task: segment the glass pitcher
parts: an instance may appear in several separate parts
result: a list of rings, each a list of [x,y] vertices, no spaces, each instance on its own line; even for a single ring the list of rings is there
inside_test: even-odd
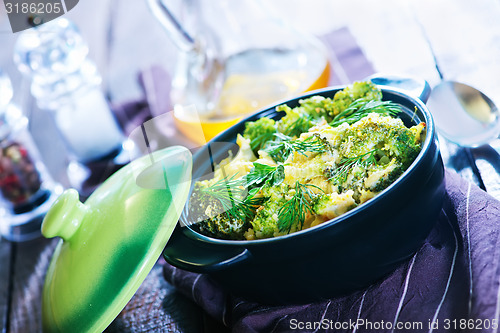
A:
[[[238,121],[244,116],[276,101],[291,97],[305,91],[327,86],[330,68],[325,48],[321,42],[313,36],[297,31],[278,15],[262,0],[189,0],[183,1],[179,12],[174,16],[172,4],[165,5],[166,0],[147,0],[153,14],[165,29],[179,50],[178,62],[172,80],[171,98],[174,109],[174,120],[179,130],[191,139],[199,143],[203,143]]]

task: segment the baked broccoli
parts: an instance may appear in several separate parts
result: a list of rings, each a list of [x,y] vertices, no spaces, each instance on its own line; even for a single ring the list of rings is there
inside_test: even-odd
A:
[[[285,184],[280,184],[279,186],[271,187],[267,186],[262,189],[262,195],[267,198],[263,205],[257,209],[255,217],[251,222],[253,232],[256,238],[267,238],[279,235],[280,234],[278,213],[281,207],[287,202],[286,193],[289,193],[290,187]]]
[[[245,129],[243,135],[245,138],[250,140],[251,144],[252,151],[257,155],[258,150],[262,149],[266,142],[272,140],[276,131],[275,120],[265,117],[264,117],[254,122],[247,122],[245,125]]]
[[[369,191],[375,192],[379,192],[386,188],[391,184],[404,172],[405,169],[394,157],[389,164],[376,165],[372,166],[367,173],[367,177],[364,181],[364,187]]]
[[[246,219],[237,219],[226,211],[221,203],[215,196],[207,195],[204,191],[211,183],[206,181],[204,182],[197,182],[193,190],[189,205],[190,216],[193,221],[198,222],[198,226],[201,232],[217,238],[228,239],[243,239],[244,232],[248,229],[249,225]]]
[[[342,155],[347,158],[359,156],[375,149],[379,149],[385,155],[391,159],[395,157],[405,165],[412,162],[420,150],[420,141],[417,140],[416,133],[405,126],[399,118],[384,117],[377,114],[371,114],[353,124],[345,132],[343,141],[340,145],[340,150]]]
[[[340,194],[336,193],[326,194],[322,195],[317,201],[314,206],[314,210],[316,214],[323,216],[328,219],[331,219],[341,215],[355,207],[356,203],[353,198],[353,192],[354,191],[350,190]]]
[[[324,119],[329,123],[338,115],[351,106],[353,102],[368,101],[381,101],[382,97],[382,92],[377,86],[367,80],[366,82],[357,82],[341,91],[338,91],[333,98],[326,98],[322,96],[315,96],[305,99],[299,101],[299,106],[293,109],[285,105],[278,106],[276,110],[287,112],[286,116],[281,119],[278,123],[278,129],[280,132],[290,136],[297,136],[306,131],[315,124]],[[295,132],[294,128],[301,128]],[[297,122],[301,122],[300,126]]]
[[[286,105],[281,105],[276,108],[278,112],[279,111],[283,111],[287,114],[277,122],[277,128],[279,132],[293,138],[300,136],[300,134],[308,131],[314,124],[314,117],[306,113],[303,108],[299,107],[293,109]]]
[[[239,240],[244,239],[244,234],[250,225],[247,223],[237,219],[232,218],[225,213],[222,213],[211,218],[203,221],[198,224],[200,231],[205,234],[216,238],[223,239],[228,239]]]
[[[343,141],[339,144],[339,150],[343,160],[337,167],[325,169],[325,173],[342,189],[351,189],[355,191],[355,198],[358,198],[361,189],[365,189],[378,192],[386,188],[404,172],[417,156],[421,148],[420,134],[424,127],[423,123],[411,129],[407,128],[399,118],[383,117],[377,114],[371,114],[355,123],[345,130]]]
[[[333,99],[333,105],[332,109],[328,111],[328,116],[332,119],[346,109],[355,101],[361,99],[365,100],[369,100],[380,101],[382,98],[382,94],[380,89],[370,81],[364,81],[362,82],[354,82],[352,86],[347,87],[341,91],[338,91],[335,95]]]

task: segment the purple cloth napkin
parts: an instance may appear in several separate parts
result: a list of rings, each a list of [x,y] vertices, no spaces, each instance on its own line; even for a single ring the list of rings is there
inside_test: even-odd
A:
[[[464,180],[454,173],[446,171],[446,199],[437,223],[418,252],[408,261],[403,263],[388,277],[364,289],[345,296],[310,304],[289,306],[269,306],[253,303],[226,292],[207,276],[184,271],[167,264],[164,267],[164,275],[167,281],[196,302],[209,314],[236,332],[286,332],[296,330],[311,332],[465,332],[497,332],[500,291],[499,287],[500,273],[500,203],[480,189]],[[407,325],[398,330],[396,325]]]
[[[329,86],[350,84],[355,81],[362,80],[371,75],[375,72],[371,64],[367,59],[348,28],[344,27],[320,37],[329,52],[329,61],[331,66],[332,72],[329,83]]]

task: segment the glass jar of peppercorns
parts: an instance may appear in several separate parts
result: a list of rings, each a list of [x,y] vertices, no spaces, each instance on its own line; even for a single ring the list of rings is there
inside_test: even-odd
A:
[[[27,129],[28,121],[19,108],[11,102],[12,94],[12,87],[9,79],[0,69],[0,235],[11,241],[23,241],[35,238],[40,235],[40,226],[45,214],[55,199],[60,187],[53,182],[39,156],[30,134]]]

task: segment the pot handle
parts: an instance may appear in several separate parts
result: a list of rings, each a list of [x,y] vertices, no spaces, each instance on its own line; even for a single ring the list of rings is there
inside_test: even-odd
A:
[[[222,246],[205,242],[200,239],[193,239],[185,234],[190,230],[184,230],[186,227],[177,226],[173,233],[164,250],[163,255],[166,261],[176,267],[198,273],[208,273],[221,270],[247,260],[251,255],[247,248],[227,246]]]
[[[422,102],[426,103],[430,95],[431,90],[430,86],[426,80],[410,77],[401,76],[379,73],[368,77],[367,79],[377,85],[385,86],[400,89],[405,91],[409,95],[413,97],[419,98]]]

